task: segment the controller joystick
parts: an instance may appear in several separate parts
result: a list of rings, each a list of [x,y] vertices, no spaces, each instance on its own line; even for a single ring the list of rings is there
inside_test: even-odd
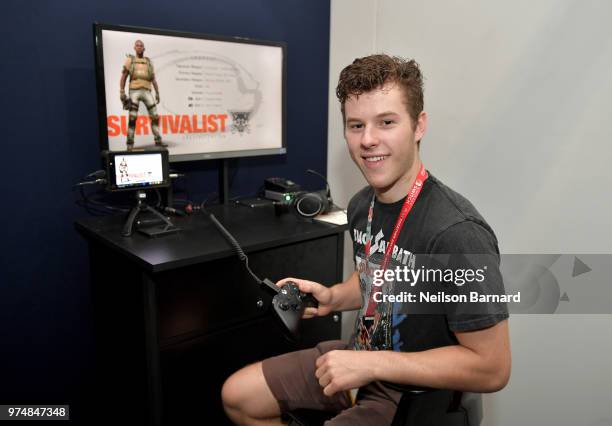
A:
[[[316,299],[310,294],[300,292],[298,285],[294,282],[288,281],[285,285],[280,288],[272,301],[275,314],[294,337],[299,337],[299,326],[302,315],[307,306],[318,306]]]

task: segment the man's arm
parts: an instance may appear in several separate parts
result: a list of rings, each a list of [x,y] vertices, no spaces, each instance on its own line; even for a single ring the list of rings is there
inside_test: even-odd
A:
[[[130,108],[130,102],[126,94],[125,93],[125,84],[129,73],[126,67],[124,66],[121,77],[120,82],[120,99],[122,103],[124,111],[125,110],[129,110]]]
[[[378,380],[443,389],[449,389],[476,392],[494,392],[503,388],[510,378],[511,361],[508,332],[508,321],[505,320],[489,328],[476,331],[455,333],[460,344],[412,353],[403,353],[387,351],[380,353],[380,359],[375,365],[374,377]]]
[[[327,396],[340,391],[359,387],[373,381],[386,381],[394,383],[444,389],[474,392],[494,392],[503,388],[510,378],[511,361],[508,331],[508,321],[505,320],[489,328],[475,331],[455,333],[460,344],[418,352],[366,351],[331,351],[318,358],[316,364],[316,375]]]
[[[156,80],[155,76],[153,76],[152,81],[153,86],[155,90],[156,103],[159,103],[160,101],[160,95],[157,81]]]
[[[359,279],[359,275],[357,271],[354,271],[346,281],[335,285],[330,288],[332,295],[332,305],[334,311],[343,311],[360,309],[362,300]]]
[[[120,96],[122,101],[123,101],[125,94],[125,84],[129,73],[128,72],[124,67],[122,71],[122,74],[120,80]]]

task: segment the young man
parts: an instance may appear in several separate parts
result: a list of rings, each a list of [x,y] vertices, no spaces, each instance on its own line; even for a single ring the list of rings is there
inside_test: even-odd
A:
[[[441,254],[483,255],[489,291],[502,292],[497,241],[491,229],[469,201],[447,187],[424,169],[419,154],[419,145],[427,129],[427,115],[423,110],[423,82],[417,63],[380,54],[355,60],[341,72],[337,91],[344,122],[344,133],[350,155],[370,184],[351,199],[347,210],[357,269],[348,280],[330,287],[297,278],[281,279],[279,286],[289,279],[298,283],[301,291],[311,293],[319,302],[318,308],[308,308],[303,317],[323,316],[335,311],[360,309],[354,335],[348,345],[339,341],[323,342],[315,348],[274,357],[246,367],[232,375],[223,386],[222,395],[226,413],[236,424],[279,424],[281,412],[298,408],[332,410],[340,413],[327,424],[336,425],[391,425],[403,389],[396,385],[470,392],[493,392],[505,387],[510,375],[510,355],[506,306],[501,304],[487,304],[476,314],[451,303],[444,304],[441,312],[410,315],[410,305],[381,300],[381,295],[393,293],[387,283],[381,287],[373,284],[378,270],[415,269],[421,257]],[[347,391],[359,388],[356,404],[352,404]]]

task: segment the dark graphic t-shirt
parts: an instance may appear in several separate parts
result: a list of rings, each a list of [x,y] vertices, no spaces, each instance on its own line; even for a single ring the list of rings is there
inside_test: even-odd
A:
[[[362,305],[356,321],[355,332],[351,340],[356,350],[391,350],[410,352],[457,344],[454,332],[467,331],[487,328],[509,317],[506,305],[488,300],[480,303],[471,303],[469,297],[470,289],[478,289],[477,294],[504,294],[503,283],[499,269],[499,252],[496,238],[491,228],[468,200],[446,186],[429,173],[418,198],[407,218],[393,250],[387,270],[403,269],[406,278],[406,270],[421,271],[423,278],[427,270],[429,281],[423,279],[417,284],[386,280],[380,288],[373,286],[375,271],[379,269],[391,234],[404,200],[389,204],[375,202],[371,234],[370,256],[366,265],[365,252],[367,215],[373,195],[373,188],[365,187],[352,198],[348,207],[348,222],[353,244],[356,267],[359,272],[362,300]],[[382,294],[395,296],[411,292],[413,301],[377,301],[375,317],[365,317],[373,288]],[[465,284],[466,275],[472,278],[472,282]],[[469,269],[477,269],[477,272],[464,272]],[[467,302],[462,302],[459,296],[467,298]],[[420,302],[424,295],[430,298]],[[482,280],[477,280],[479,272]]]

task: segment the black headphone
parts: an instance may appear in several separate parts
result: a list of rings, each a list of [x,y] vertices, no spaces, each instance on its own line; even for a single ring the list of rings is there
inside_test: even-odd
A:
[[[326,183],[326,189],[312,192],[303,192],[297,195],[293,203],[295,210],[299,215],[307,218],[311,218],[323,213],[329,213],[334,205],[331,195],[330,188],[326,178],[314,170],[308,169],[307,172],[314,174],[322,178]]]

